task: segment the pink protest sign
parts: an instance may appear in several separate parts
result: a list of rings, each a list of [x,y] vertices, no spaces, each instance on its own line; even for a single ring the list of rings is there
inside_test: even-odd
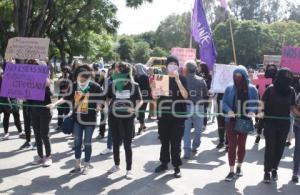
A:
[[[196,60],[196,49],[190,48],[172,48],[171,53],[173,55],[177,57],[178,58],[180,67],[183,67],[187,61],[192,60]]]
[[[39,100],[43,101],[45,96],[45,88],[46,80],[49,74],[49,70],[47,66],[34,65],[22,64],[11,64],[9,62],[6,66],[1,86],[0,96],[14,98],[30,100]]]
[[[272,84],[272,79],[269,79],[265,78],[264,74],[258,74],[257,77],[252,80],[253,86],[254,84],[257,88],[258,87],[259,94],[262,98],[262,96],[264,93],[267,87],[271,84]]]
[[[294,47],[285,46],[287,47],[283,47],[282,50],[281,66],[289,68],[292,72],[299,73],[300,73],[300,48]]]

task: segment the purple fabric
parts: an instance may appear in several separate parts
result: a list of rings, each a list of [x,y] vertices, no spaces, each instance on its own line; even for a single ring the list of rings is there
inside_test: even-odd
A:
[[[192,34],[194,39],[198,44],[199,42],[200,52],[200,56],[201,60],[205,62],[208,66],[210,70],[212,70],[216,60],[216,56],[217,54],[214,43],[213,39],[212,32],[207,21],[205,13],[203,7],[202,0],[195,0],[194,11],[193,9],[192,30]]]
[[[49,72],[49,68],[47,66],[35,65],[19,64],[15,64],[7,63],[4,74],[1,86],[1,90],[0,95],[2,97],[7,97],[28,100],[36,100],[43,101],[45,97],[45,88],[46,80],[48,76]]]

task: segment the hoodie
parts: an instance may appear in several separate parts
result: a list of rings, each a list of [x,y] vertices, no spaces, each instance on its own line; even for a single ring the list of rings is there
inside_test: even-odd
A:
[[[251,113],[256,113],[258,109],[258,100],[259,100],[258,96],[258,92],[255,86],[250,83],[250,80],[248,75],[247,70],[244,66],[238,66],[238,68],[234,71],[233,75],[234,77],[234,74],[239,73],[242,75],[244,80],[245,80],[248,87],[248,100],[253,101],[253,102],[248,103],[247,106],[246,112],[248,113],[253,112]],[[237,89],[235,85],[234,84],[232,85],[227,87],[224,94],[222,102],[222,109],[225,114],[226,114],[229,112],[234,110],[235,104],[234,106],[235,99],[237,96]],[[226,122],[230,121],[229,120],[227,117]]]

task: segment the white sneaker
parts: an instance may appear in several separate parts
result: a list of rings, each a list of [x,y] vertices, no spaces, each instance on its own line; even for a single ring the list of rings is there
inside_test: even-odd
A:
[[[39,158],[35,158],[33,162],[30,164],[35,165],[39,165],[44,163],[44,160],[42,158],[38,157]]]
[[[44,167],[48,167],[52,165],[52,161],[51,157],[47,157],[44,159],[43,166]]]
[[[109,170],[108,169],[108,173],[114,173],[120,171],[120,170],[119,166],[115,165]]]
[[[6,133],[3,138],[3,140],[9,140],[9,135],[10,137],[9,133]]]
[[[127,171],[126,176],[125,175],[126,179],[131,180],[134,178],[134,177],[131,171]]]
[[[112,151],[114,150],[110,149],[107,148],[103,150],[100,154],[101,155],[110,154],[114,152]]]
[[[90,164],[89,163],[85,163],[85,164],[83,168],[82,173],[83,175],[87,175],[90,169]]]

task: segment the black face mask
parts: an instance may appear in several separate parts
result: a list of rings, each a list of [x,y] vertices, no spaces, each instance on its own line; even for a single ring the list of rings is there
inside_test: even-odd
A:
[[[278,94],[283,95],[287,95],[290,91],[290,87],[292,83],[292,79],[288,74],[290,73],[286,70],[280,70],[278,73],[277,77],[274,83],[274,87]]]
[[[265,78],[270,78],[274,79],[276,76],[277,70],[275,69],[268,69],[270,70],[266,70],[265,74]]]

